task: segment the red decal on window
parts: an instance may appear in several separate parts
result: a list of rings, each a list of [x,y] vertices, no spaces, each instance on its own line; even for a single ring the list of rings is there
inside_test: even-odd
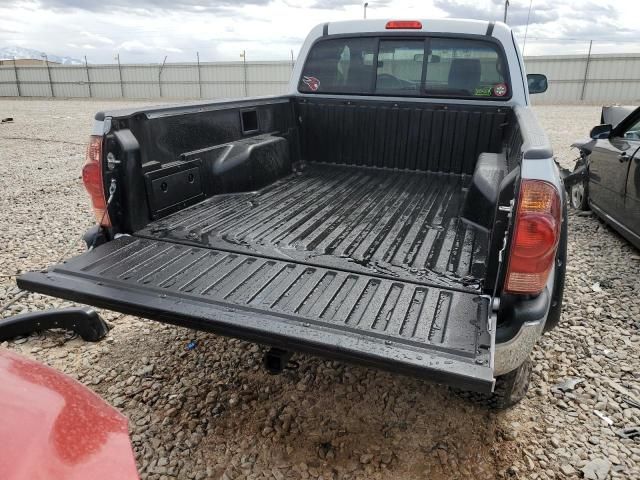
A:
[[[493,90],[495,96],[502,97],[506,95],[508,91],[508,86],[504,83],[500,83],[496,85],[495,85]]]
[[[303,82],[308,86],[310,90],[316,92],[319,88],[320,84],[320,80],[315,77],[311,76],[303,76]]]

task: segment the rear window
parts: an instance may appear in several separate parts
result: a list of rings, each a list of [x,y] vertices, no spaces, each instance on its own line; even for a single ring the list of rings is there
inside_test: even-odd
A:
[[[395,93],[399,91],[405,94],[409,93],[416,95],[420,93],[422,77],[424,50],[425,42],[421,40],[381,40],[378,53],[375,89],[376,93]]]
[[[329,40],[316,44],[309,54],[305,66],[301,81],[300,91],[323,93],[359,93],[368,92],[372,85],[372,74],[374,70],[374,54],[378,41],[374,38],[350,38],[352,39]]]
[[[430,43],[430,53],[426,67],[425,93],[434,95],[488,97],[503,97],[508,96],[508,89],[503,61],[494,44],[475,40],[433,38]]]
[[[494,43],[482,40],[438,37],[428,38],[380,39],[372,37],[358,37],[321,40],[313,46],[305,64],[299,86],[299,92],[306,93],[371,94],[465,98],[507,99],[511,96],[507,70],[503,55]]]

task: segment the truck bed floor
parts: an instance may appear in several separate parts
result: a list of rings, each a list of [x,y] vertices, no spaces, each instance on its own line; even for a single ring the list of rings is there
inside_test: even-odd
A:
[[[307,264],[359,273],[374,273],[409,281],[476,292],[485,273],[485,260],[488,243],[487,233],[461,220],[460,216],[470,176],[415,172],[320,164],[307,164],[303,171],[287,177],[258,191],[218,195],[155,222],[138,232],[137,236],[282,260],[292,260]]]

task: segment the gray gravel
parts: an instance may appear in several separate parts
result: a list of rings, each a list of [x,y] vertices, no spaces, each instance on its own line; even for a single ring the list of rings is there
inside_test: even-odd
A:
[[[640,478],[640,442],[618,437],[615,430],[640,423],[640,411],[631,399],[640,397],[640,253],[593,216],[570,213],[569,258],[562,326],[543,338],[535,352],[533,382],[528,398],[509,412],[492,413],[465,402],[446,388],[386,373],[305,356],[298,357],[300,368],[274,378],[261,369],[262,348],[256,345],[104,311],[114,329],[102,343],[89,344],[60,332],[47,332],[2,345],[60,369],[86,385],[129,416],[133,444],[142,478],[155,479],[192,478],[359,479],[542,478]],[[15,274],[44,267],[83,249],[78,237],[93,223],[79,175],[94,111],[123,104],[118,102],[0,100],[0,117],[14,116],[15,123],[0,125],[0,306],[16,297]],[[573,156],[567,145],[586,134],[599,118],[599,107],[536,107],[562,162],[569,167]],[[60,300],[33,294],[18,299],[2,316],[64,304]],[[197,342],[194,350],[184,348],[191,340]]]

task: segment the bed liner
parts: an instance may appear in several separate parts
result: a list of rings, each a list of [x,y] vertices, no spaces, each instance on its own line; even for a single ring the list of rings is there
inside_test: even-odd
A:
[[[150,224],[135,235],[148,238],[174,241],[192,245],[308,263],[321,266],[366,272],[382,273],[401,279],[470,291],[478,291],[485,274],[489,233],[460,218],[471,176],[318,164],[307,164],[304,169],[259,191],[218,195]]]
[[[17,282],[23,288],[103,308],[276,346],[295,351],[305,351],[331,358],[346,359],[368,365],[448,383],[473,390],[490,391],[493,386],[491,336],[487,329],[487,299],[474,293],[448,290],[374,275],[366,275],[292,262],[154,240],[124,236],[51,268],[47,273],[26,273]]]
[[[219,195],[153,223],[135,235],[124,235],[42,273],[27,273],[17,280],[21,288],[138,316],[272,345],[288,350],[308,352],[426,378],[467,389],[487,392],[493,390],[493,335],[488,326],[488,299],[479,293],[478,282],[485,269],[486,233],[459,219],[469,178],[462,176],[308,164],[306,169],[256,192]]]

